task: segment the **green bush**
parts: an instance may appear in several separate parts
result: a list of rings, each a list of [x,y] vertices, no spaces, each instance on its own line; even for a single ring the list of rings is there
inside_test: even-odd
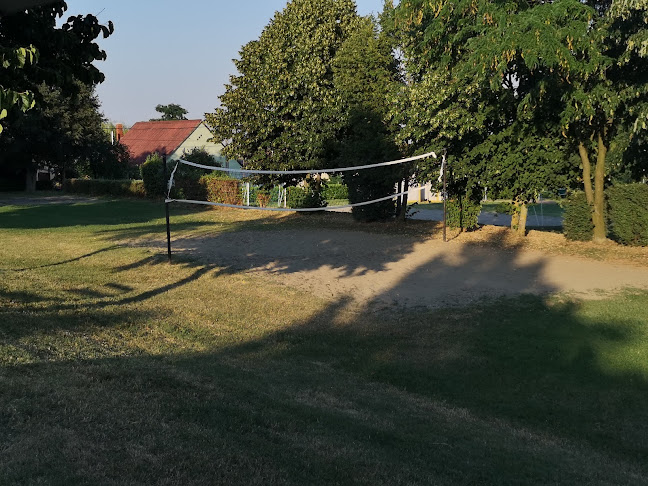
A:
[[[327,200],[331,200],[348,199],[349,195],[348,187],[343,184],[332,184],[330,183],[324,186],[323,193],[323,197]]]
[[[128,179],[124,180],[84,179],[67,179],[64,188],[66,192],[76,194],[82,194],[98,196],[139,197],[146,197],[146,192],[142,180],[132,180]]]
[[[318,191],[310,187],[305,188],[298,186],[288,187],[287,203],[288,207],[297,209],[298,208],[318,208],[326,206],[326,202],[322,196],[323,195],[322,191]]]
[[[481,212],[481,203],[472,200],[464,195],[447,200],[447,223],[450,228],[460,228],[466,230],[476,229],[478,226],[478,218]]]
[[[214,174],[209,174],[201,176],[198,183],[202,186],[206,196],[205,199],[210,202],[223,204],[242,205],[242,195],[240,187],[240,182],[236,179],[230,178],[226,178],[220,175]]]
[[[393,195],[396,191],[397,184],[401,178],[401,169],[392,167],[382,167],[367,171],[349,172],[345,173],[344,180],[348,188],[348,200],[353,204],[374,200]],[[352,213],[354,220],[365,222],[387,220],[392,219],[396,213],[396,199],[390,198],[383,201],[367,205],[353,207]]]
[[[587,202],[585,194],[582,192],[571,194],[564,205],[563,224],[563,231],[567,239],[577,241],[590,241],[593,236],[592,210],[591,207]]]
[[[611,225],[612,236],[622,244],[634,246],[648,246],[648,185],[644,184],[615,185],[607,190],[608,212]]]
[[[141,167],[142,180],[148,197],[154,198],[165,197],[167,192],[166,183],[164,176],[163,161],[162,157],[157,153],[148,156],[146,160]]]

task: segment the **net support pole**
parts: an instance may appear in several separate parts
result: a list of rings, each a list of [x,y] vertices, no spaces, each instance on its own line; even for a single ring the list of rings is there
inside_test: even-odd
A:
[[[447,243],[447,174],[447,150],[445,150],[443,156],[442,162],[443,180],[443,241]]]
[[[166,223],[167,242],[168,262],[171,263],[172,261],[171,240],[170,225],[170,209],[169,207],[170,203],[166,201],[168,199],[165,193],[165,205]],[[167,158],[166,154],[163,154],[163,171],[165,183],[165,192],[168,188]]]

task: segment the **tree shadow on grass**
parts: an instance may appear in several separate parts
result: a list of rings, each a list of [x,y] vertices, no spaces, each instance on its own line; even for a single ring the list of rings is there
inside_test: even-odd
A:
[[[399,484],[648,484],[648,411],[645,405],[648,381],[642,357],[648,308],[646,295],[628,295],[611,302],[582,304],[534,295],[500,298],[500,280],[510,278],[517,293],[546,293],[555,290],[543,277],[543,260],[520,267],[516,258],[522,250],[512,245],[505,253],[467,244],[460,253],[412,261],[404,273],[379,290],[363,308],[351,307],[352,296],[338,296],[312,316],[266,336],[232,345],[214,346],[200,353],[177,351],[158,356],[129,356],[65,361],[43,346],[22,351],[41,362],[0,368],[3,392],[0,396],[0,483],[41,482],[60,483]],[[127,312],[107,312],[107,303],[90,301],[80,308],[23,307],[8,335],[16,343],[23,334],[20,322],[33,334],[67,330],[83,336],[91,329],[88,322],[117,327],[142,319],[164,319],[183,329],[182,338],[195,343],[205,336],[185,323],[188,315],[167,310],[165,316],[143,313],[130,304]],[[334,264],[349,276],[367,267],[380,272],[411,255],[414,245],[405,244],[368,255],[346,254],[336,238],[318,241],[324,250],[319,258],[295,258],[294,254],[278,255],[278,275],[288,276]],[[112,303],[137,304],[165,292],[172,294],[186,284],[222,267],[205,262],[195,258],[177,263],[188,275],[134,296],[126,292]],[[408,298],[413,285],[439,297],[444,306],[455,297],[457,308],[396,307],[390,311],[372,312],[373,303]],[[114,269],[114,276],[162,262],[148,257]],[[215,320],[204,323],[216,337],[232,331]],[[469,304],[475,288],[491,288],[490,298]],[[260,264],[270,262],[269,255],[255,253]],[[457,291],[440,295],[452,280]],[[237,265],[224,265],[226,272],[239,272]]]
[[[150,222],[164,217],[164,205],[160,203],[122,199],[116,200],[102,200],[94,202],[71,204],[60,204],[25,206],[17,206],[0,211],[0,228],[7,229],[31,229],[62,228],[93,225],[101,226],[116,225],[123,225]],[[177,215],[183,215],[197,212],[196,208],[177,208]]]
[[[600,362],[606,347],[621,347],[631,343],[634,324],[622,320],[583,320],[575,303],[549,305],[537,296],[497,301],[459,311],[440,310],[414,316],[360,315],[349,321],[345,301],[333,303],[316,317],[260,340],[212,352],[41,363],[4,369],[0,375],[4,385],[0,408],[0,439],[5,446],[0,465],[0,476],[6,484],[35,481],[97,483],[174,483],[286,484],[645,484],[648,480],[646,464],[646,377],[632,372],[609,373]],[[502,311],[516,313],[517,319],[501,320]]]

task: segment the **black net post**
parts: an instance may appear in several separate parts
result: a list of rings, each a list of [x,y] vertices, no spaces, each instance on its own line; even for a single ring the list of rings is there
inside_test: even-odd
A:
[[[171,242],[170,223],[170,217],[169,208],[170,202],[167,201],[168,195],[168,185],[167,162],[167,157],[164,153],[162,157],[163,161],[163,171],[165,184],[164,188],[165,208],[166,218],[167,246],[168,254],[168,260],[170,264],[172,260]]]

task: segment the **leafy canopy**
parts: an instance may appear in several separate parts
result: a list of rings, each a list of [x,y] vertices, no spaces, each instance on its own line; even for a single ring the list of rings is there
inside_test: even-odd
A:
[[[240,58],[234,61],[239,74],[231,76],[225,92],[220,98],[222,106],[213,113],[206,114],[206,120],[214,134],[214,139],[225,144],[224,155],[233,158],[243,158],[249,166],[284,170],[300,168],[321,168],[329,157],[329,146],[341,124],[338,115],[339,96],[334,84],[332,63],[339,49],[356,26],[358,18],[353,0],[291,0],[281,12],[277,12],[258,39],[248,43],[240,50]]]
[[[187,120],[186,116],[188,111],[177,104],[173,104],[165,105],[158,104],[155,109],[158,112],[162,114],[161,118],[153,119],[150,121],[159,121],[182,120]]]

